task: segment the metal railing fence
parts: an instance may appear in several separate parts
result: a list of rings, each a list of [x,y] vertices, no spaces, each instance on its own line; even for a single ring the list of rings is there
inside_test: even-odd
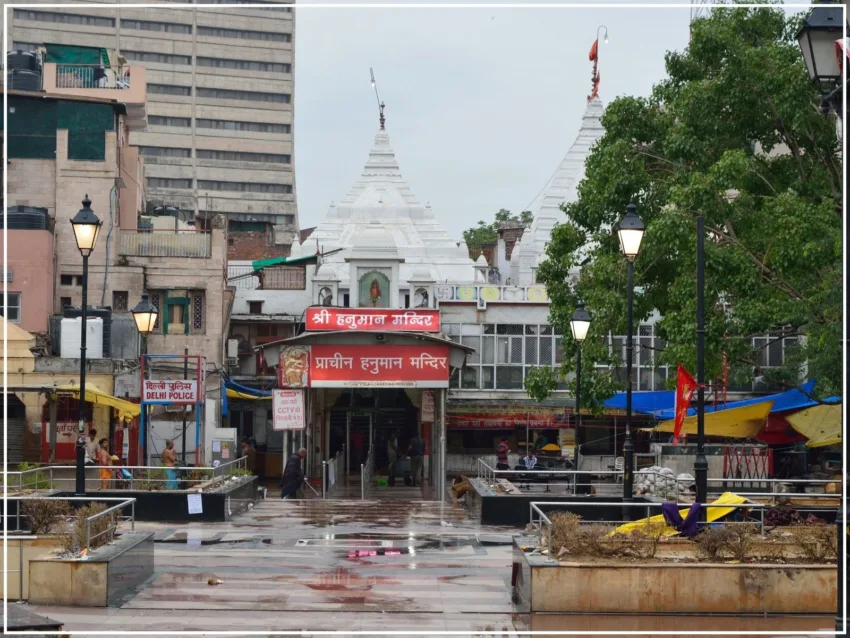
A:
[[[341,450],[336,453],[331,459],[322,462],[323,471],[322,492],[322,498],[327,499],[333,495],[340,480],[341,474],[345,471],[344,467],[345,459],[345,446],[343,445]]]
[[[361,500],[366,500],[369,496],[372,485],[374,470],[374,447],[370,447],[365,462],[361,466]]]

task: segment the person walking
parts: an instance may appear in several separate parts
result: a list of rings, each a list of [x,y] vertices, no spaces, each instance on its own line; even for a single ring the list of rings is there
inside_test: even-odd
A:
[[[409,443],[408,454],[411,460],[412,483],[415,488],[417,485],[417,481],[421,485],[420,475],[424,481],[423,469],[425,448],[425,444],[424,440],[417,429]]]
[[[172,440],[166,440],[166,447],[163,451],[162,456],[162,460],[163,464],[166,468],[166,472],[168,479],[165,489],[174,490],[178,489],[178,485],[176,463],[176,453],[174,449],[174,444]]]
[[[306,458],[307,452],[306,448],[301,448],[298,452],[292,455],[289,459],[285,467],[281,481],[281,499],[303,499],[303,492],[302,485],[304,481],[304,473],[302,467],[302,460]]]
[[[98,464],[98,450],[97,433],[95,429],[91,429],[85,443],[86,459],[85,464],[94,466]]]
[[[497,461],[496,470],[510,470],[508,455],[511,452],[506,438],[502,438],[500,442],[496,447],[496,455]]]
[[[394,430],[390,432],[387,442],[388,468],[388,483],[391,487],[395,482],[395,467],[399,457],[397,432]]]
[[[101,484],[101,490],[108,490],[112,479],[112,470],[110,469],[113,464],[111,457],[108,450],[108,439],[104,438],[98,442],[97,463],[99,467],[99,476]]]
[[[242,448],[242,457],[246,458],[246,467],[252,474],[256,474],[255,468],[256,464],[256,453],[254,449],[247,440],[243,440],[241,444]]]

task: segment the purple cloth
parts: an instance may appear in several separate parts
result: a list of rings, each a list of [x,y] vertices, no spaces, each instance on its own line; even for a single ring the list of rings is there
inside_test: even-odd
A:
[[[701,504],[697,503],[692,504],[684,521],[679,514],[678,507],[675,503],[662,503],[662,513],[666,522],[677,530],[684,536],[690,538],[696,534]]]

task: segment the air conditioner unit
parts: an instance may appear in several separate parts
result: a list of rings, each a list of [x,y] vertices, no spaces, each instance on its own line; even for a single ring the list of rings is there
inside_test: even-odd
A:
[[[477,309],[480,310],[486,310],[487,308],[487,303],[484,299],[479,297],[477,301]]]
[[[228,357],[227,360],[227,365],[230,366],[238,366],[238,358],[236,357]]]

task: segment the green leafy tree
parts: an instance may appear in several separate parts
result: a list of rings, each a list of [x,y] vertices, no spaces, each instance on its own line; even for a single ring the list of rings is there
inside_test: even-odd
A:
[[[672,365],[681,363],[695,372],[696,348],[696,218],[702,213],[708,234],[705,244],[706,376],[717,379],[728,356],[734,381],[763,375],[768,381],[795,387],[804,373],[818,380],[818,395],[841,394],[842,251],[841,163],[834,121],[820,113],[818,94],[809,82],[794,35],[801,16],[786,16],[780,9],[714,9],[709,17],[695,21],[687,50],[666,54],[667,78],[655,86],[649,98],[621,97],[610,104],[603,117],[605,133],[588,158],[577,201],[563,208],[570,222],[557,226],[538,274],[551,296],[551,320],[568,334],[569,319],[581,298],[595,317],[584,348],[583,387],[587,378],[589,398],[600,400],[617,385],[613,373],[595,371],[592,363],[611,363],[602,338],[609,333],[626,334],[626,264],[612,230],[632,201],[648,228],[635,268],[634,325],[657,309],[663,318],[657,328],[666,345],[657,360]],[[753,348],[753,336],[797,337],[800,345],[780,369],[762,369],[764,353]],[[535,373],[528,388],[545,397],[547,385]],[[590,245],[590,261],[579,278],[570,278],[587,255],[581,248]],[[565,353],[567,373],[575,360]]]
[[[477,226],[468,229],[463,232],[463,237],[464,241],[470,249],[479,250],[485,246],[496,244],[498,239],[497,231],[502,223],[520,223],[527,227],[530,226],[533,220],[533,214],[529,211],[524,211],[518,216],[513,214],[507,209],[500,209],[495,216],[494,222],[488,224],[482,220],[478,222]]]

